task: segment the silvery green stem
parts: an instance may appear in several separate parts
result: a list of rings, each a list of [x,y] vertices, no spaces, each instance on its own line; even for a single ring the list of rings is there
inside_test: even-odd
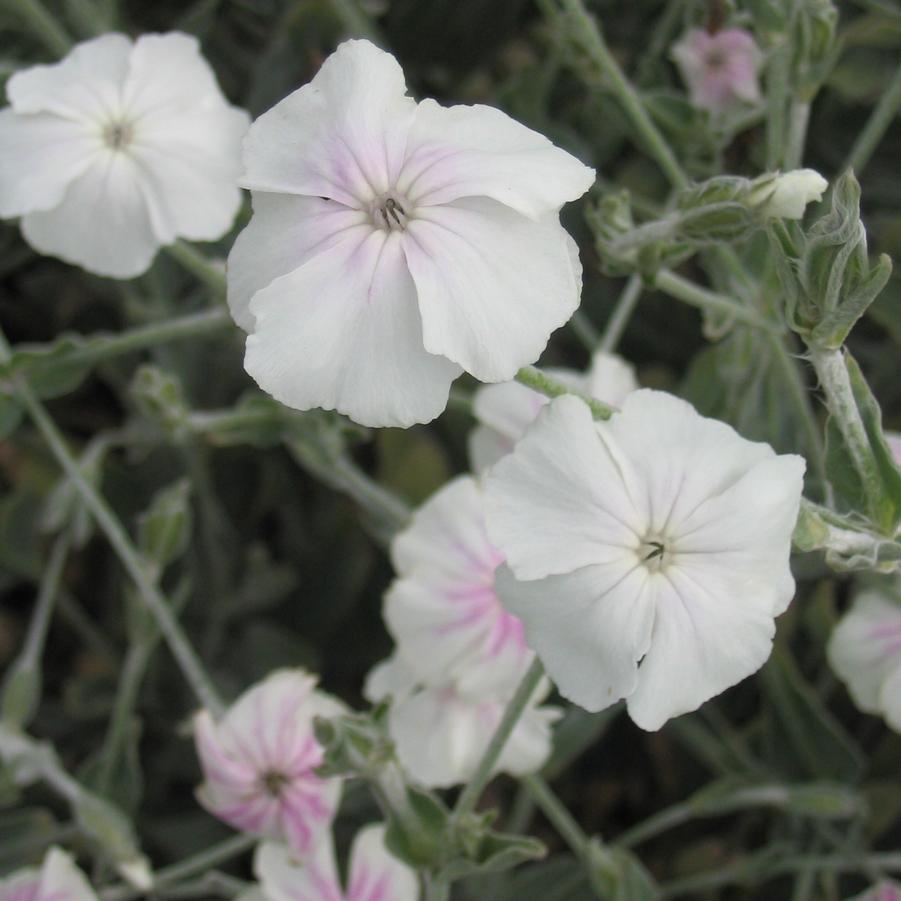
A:
[[[165,251],[188,271],[209,287],[215,294],[224,296],[226,289],[226,276],[224,266],[217,265],[191,244],[181,240],[177,240],[172,244],[164,246]]]
[[[519,370],[515,377],[516,381],[552,399],[567,394],[579,397],[589,406],[595,419],[608,419],[617,409],[574,389],[555,379],[533,366],[528,366]]]
[[[783,160],[784,168],[789,171],[800,167],[802,162],[811,107],[809,102],[796,100],[790,105],[788,124],[788,132]]]
[[[874,456],[864,424],[854,396],[844,357],[843,351],[810,347],[810,360],[816,371],[831,414],[841,433],[867,500],[868,512],[874,521],[878,521],[878,512],[881,502],[881,481],[878,464]]]
[[[858,175],[863,171],[880,141],[895,117],[901,104],[901,66],[899,66],[892,81],[874,108],[866,124],[859,134],[843,167],[843,171],[851,169]]]
[[[540,776],[530,775],[524,777],[521,781],[528,794],[541,810],[575,855],[580,859],[584,857],[588,844],[588,839],[581,827],[566,807],[554,793],[550,787]]]
[[[454,818],[459,821],[473,812],[480,796],[490,780],[506,743],[544,675],[544,668],[537,656],[521,681],[505,710],[501,720],[480,760],[472,777],[459,796],[453,812]]]
[[[184,633],[167,600],[152,581],[137,550],[131,541],[125,529],[108,504],[83,475],[77,461],[67,447],[64,438],[41,402],[22,378],[13,380],[15,392],[61,467],[92,514],[136,586],[141,597],[156,621],[175,659],[198,699],[215,716],[221,715],[225,707],[197,655]],[[5,337],[0,330],[0,363],[9,362],[11,352]]]
[[[767,171],[775,171],[782,167],[786,147],[785,128],[788,103],[791,62],[791,44],[787,36],[782,35],[775,46],[771,49],[767,73],[767,144],[766,167]]]
[[[613,353],[617,346],[642,293],[642,280],[640,275],[634,273],[627,282],[620,295],[604,330],[598,349],[607,353]]]

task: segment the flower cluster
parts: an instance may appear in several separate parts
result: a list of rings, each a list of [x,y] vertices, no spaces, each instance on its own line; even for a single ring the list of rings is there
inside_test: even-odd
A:
[[[76,46],[61,62],[16,72],[5,85],[11,106],[0,112],[0,217],[20,217],[23,236],[39,252],[55,256],[99,274],[128,279],[146,271],[159,248],[181,237],[196,240],[216,240],[230,228],[242,200],[237,184],[240,142],[250,122],[246,113],[227,104],[193,36],[173,33],[141,36],[135,43],[122,34],[107,34]]]
[[[374,702],[390,696],[389,727],[401,763],[414,778],[426,785],[444,787],[468,780],[517,686],[534,657],[524,642],[522,624],[502,607],[494,591],[495,571],[504,558],[486,537],[481,487],[472,477],[464,476],[449,482],[417,511],[410,525],[395,538],[390,551],[398,576],[385,596],[384,620],[397,645],[393,657],[375,669],[367,681],[367,696]],[[526,773],[541,767],[550,750],[550,727],[559,712],[537,706],[547,692],[546,684],[537,692],[506,747],[497,767],[512,773]]]

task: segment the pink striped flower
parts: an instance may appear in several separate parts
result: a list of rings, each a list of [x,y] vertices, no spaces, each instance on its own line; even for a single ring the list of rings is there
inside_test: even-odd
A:
[[[336,716],[344,711],[338,702],[315,689],[316,678],[300,670],[280,670],[246,691],[217,723],[206,709],[197,714],[194,722],[195,740],[205,780],[196,793],[199,801],[209,812],[237,829],[264,838],[284,841],[298,854],[307,854],[330,826],[338,806],[341,788],[339,779],[320,779],[313,770],[322,763],[322,751],[313,734],[313,719],[317,716]]]
[[[897,588],[893,591],[867,590],[859,595],[832,634],[828,648],[828,659],[833,669],[845,683],[856,705],[863,711],[883,716],[894,730],[901,732],[901,596]]]
[[[311,857],[298,859],[286,845],[266,842],[258,847],[254,862],[255,873],[260,881],[263,895],[268,901],[418,901],[418,883],[414,871],[390,855],[385,846],[383,825],[373,825],[360,830],[351,849],[348,880],[346,890],[342,887],[336,864],[333,842],[330,833],[323,837]]]
[[[465,693],[504,692],[517,684],[534,657],[526,645],[521,622],[503,608],[494,591],[495,571],[504,557],[489,540],[485,529],[482,493],[475,479],[464,475],[446,484],[416,511],[409,526],[394,539],[390,552],[398,576],[385,595],[384,616],[389,631],[397,644],[397,654],[421,683],[428,685],[454,684]]]
[[[887,880],[879,883],[863,893],[854,897],[851,901],[901,901],[901,884],[894,881],[888,881]]]
[[[752,103],[760,100],[758,76],[763,57],[752,35],[742,28],[728,28],[712,34],[703,29],[691,29],[672,47],[672,56],[688,89],[693,105],[719,114],[739,102]]]
[[[97,901],[97,896],[84,875],[74,862],[71,856],[58,848],[54,847],[47,852],[40,869],[30,868],[15,871],[7,878],[0,881],[0,901]]]

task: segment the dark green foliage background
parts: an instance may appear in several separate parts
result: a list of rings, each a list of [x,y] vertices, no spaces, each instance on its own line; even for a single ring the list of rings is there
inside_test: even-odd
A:
[[[182,342],[102,363],[74,390],[48,403],[73,446],[80,449],[100,433],[132,426],[142,435],[106,455],[101,487],[126,524],[133,528],[156,491],[184,475],[192,481],[193,536],[185,553],[165,574],[168,589],[190,580],[184,623],[220,688],[230,698],[278,666],[304,666],[321,673],[324,687],[358,706],[363,676],[391,647],[380,618],[381,595],[392,575],[385,552],[357,505],[310,476],[281,445],[216,447],[196,437],[176,444],[138,409],[128,387],[137,365],[148,361],[177,377],[192,410],[225,409],[254,386],[242,370],[242,334],[236,328],[211,339]],[[718,779],[833,780],[860,792],[869,812],[849,822],[818,823],[786,811],[759,810],[694,821],[640,847],[644,864],[662,881],[755,859],[754,853],[783,846],[826,854],[901,847],[901,737],[856,710],[825,664],[824,646],[837,615],[846,605],[852,581],[832,575],[816,554],[797,560],[798,598],[779,624],[777,651],[763,673],[654,735],[641,732],[623,715],[575,716],[566,735],[589,731],[598,737],[553,783],[585,829],[609,838]],[[636,151],[615,103],[601,91],[590,95],[564,66],[537,11],[527,0],[397,0],[367,5],[385,46],[398,54],[415,95],[498,105],[597,167],[602,178],[655,202],[664,199],[667,187],[655,165]],[[350,27],[338,4],[319,0],[202,0],[194,2],[122,2],[120,24],[133,33],[177,28],[197,33],[229,99],[257,115],[311,76]],[[43,699],[31,731],[54,742],[68,767],[88,780],[102,741],[127,642],[125,614],[130,588],[103,536],[94,535],[65,566],[65,591],[90,624],[77,627],[66,602],[54,620],[45,657]],[[712,346],[703,338],[699,313],[660,294],[645,293],[618,349],[637,365],[642,383],[682,393],[702,409],[785,451],[804,449],[804,439],[760,339],[744,328]],[[163,254],[148,275],[121,286],[36,254],[23,242],[14,223],[0,225],[0,321],[12,343],[49,341],[65,332],[113,331],[201,309],[210,304],[209,294]],[[134,815],[145,850],[159,867],[229,834],[192,799],[200,775],[186,727],[194,699],[162,646],[152,659],[138,702],[130,751],[117,772],[114,798]],[[590,4],[623,66],[671,115],[663,127],[696,178],[725,171],[753,176],[763,170],[763,127],[754,124],[718,153],[702,117],[689,111],[664,50],[685,24],[702,21],[705,3],[682,0],[600,0]],[[42,528],[45,504],[60,475],[39,436],[25,423],[0,446],[0,669],[11,663],[24,633],[51,539]],[[854,139],[899,62],[901,4],[861,1],[840,3],[842,54],[814,106],[805,162],[834,180]],[[429,427],[360,434],[353,455],[367,472],[414,504],[466,466],[467,414],[454,408]],[[852,335],[851,346],[882,406],[887,427],[901,429],[901,279],[896,278]],[[901,259],[901,131],[896,120],[860,180],[871,249]],[[0,871],[34,860],[65,819],[65,810],[39,788],[22,794],[0,785]],[[588,895],[552,830],[537,816],[533,828],[559,856],[548,868],[492,883],[491,898],[579,899]],[[583,313],[602,330],[623,282],[601,276],[578,203],[565,212],[586,267]],[[25,64],[47,60],[46,51],[1,16],[2,60]],[[553,336],[543,363],[584,367],[589,354],[569,328]],[[793,882],[788,877],[757,888],[712,889],[693,898],[789,899]],[[350,791],[339,830],[342,840],[375,811],[364,791]],[[825,881],[813,897],[842,899],[866,884],[854,876]],[[514,784],[498,779],[489,799],[509,806]],[[460,897],[485,898],[486,886],[462,886]],[[76,31],[75,3],[55,7]],[[665,32],[664,8],[680,7]],[[208,252],[225,255],[230,238]]]

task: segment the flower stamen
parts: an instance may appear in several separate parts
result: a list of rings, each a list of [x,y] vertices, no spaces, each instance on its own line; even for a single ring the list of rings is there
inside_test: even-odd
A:
[[[105,144],[111,149],[115,151],[124,150],[131,142],[134,136],[134,128],[130,123],[123,121],[118,121],[108,124],[103,131],[103,139]]]
[[[409,216],[407,210],[402,202],[394,196],[388,195],[375,202],[372,209],[372,218],[375,225],[386,231],[405,230]]]
[[[262,774],[260,780],[265,790],[272,798],[279,798],[283,790],[290,780],[284,773],[276,770],[269,770]]]

